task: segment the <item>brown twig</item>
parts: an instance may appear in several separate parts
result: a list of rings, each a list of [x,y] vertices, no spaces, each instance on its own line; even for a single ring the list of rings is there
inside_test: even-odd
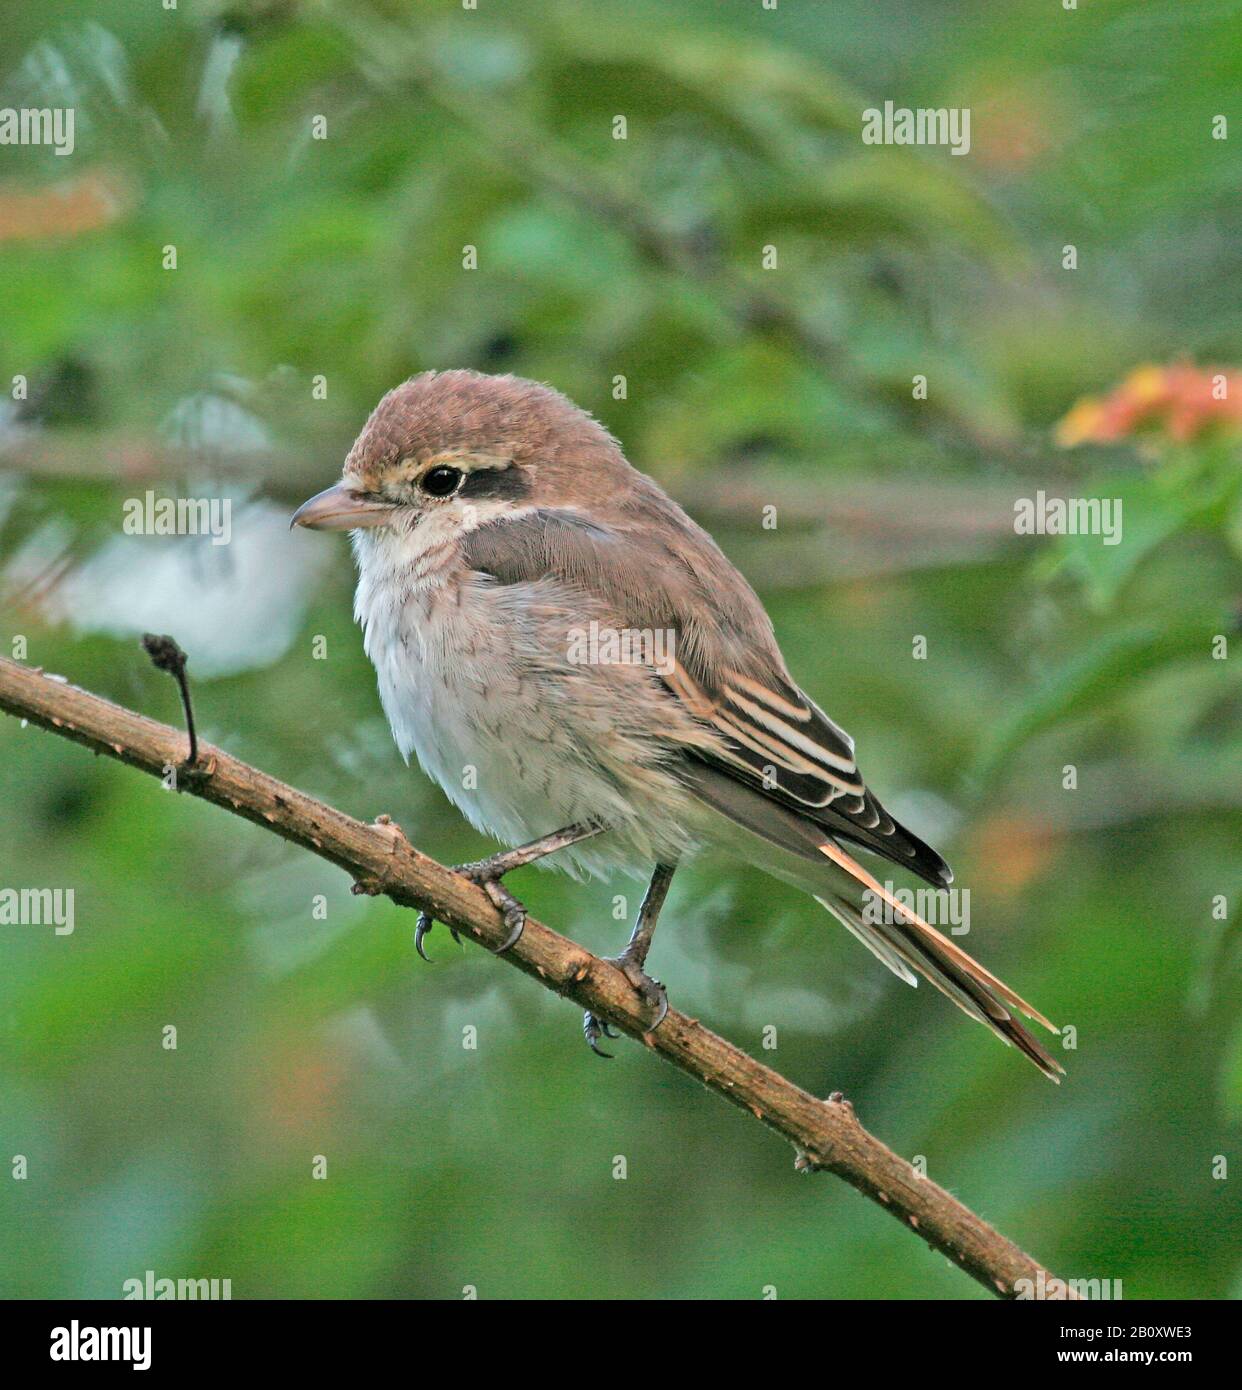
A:
[[[196,766],[198,759],[198,744],[191,698],[186,673],[187,656],[172,636],[147,633],[140,643],[156,668],[172,675],[177,683],[185,718],[189,742],[186,765],[191,768]]]
[[[339,470],[343,454],[326,451],[213,451],[163,443],[147,436],[119,432],[58,429],[28,429],[0,435],[0,468],[44,479],[68,479],[132,487],[139,484],[169,483],[186,476],[260,479],[269,495],[301,501],[311,487],[319,486]]]
[[[645,1004],[620,970],[532,918],[504,958],[549,988],[618,1027],[795,1145],[799,1170],[830,1170],[893,1214],[904,1225],[994,1293],[1010,1299],[1050,1283],[1052,1277],[1029,1256],[862,1128],[848,1102],[837,1093],[825,1101],[814,1097],[674,1008],[655,1032],[644,1032]],[[479,944],[494,950],[510,933],[485,890],[417,851],[386,815],[367,825],[212,747],[201,746],[198,777],[178,784],[182,789],[264,827],[340,866],[369,891],[386,893],[397,904],[423,909]],[[184,736],[180,731],[18,663],[0,657],[0,709],[157,777],[179,762]]]

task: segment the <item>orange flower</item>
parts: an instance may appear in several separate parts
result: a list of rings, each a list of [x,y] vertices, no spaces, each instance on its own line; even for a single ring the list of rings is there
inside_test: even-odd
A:
[[[1242,400],[1229,386],[1242,383],[1237,369],[1200,368],[1180,363],[1168,366],[1144,365],[1137,368],[1119,386],[1103,397],[1084,397],[1078,401],[1056,427],[1056,443],[1069,449],[1083,443],[1109,443],[1143,434],[1178,443],[1194,440],[1216,427],[1233,433],[1242,429]]]

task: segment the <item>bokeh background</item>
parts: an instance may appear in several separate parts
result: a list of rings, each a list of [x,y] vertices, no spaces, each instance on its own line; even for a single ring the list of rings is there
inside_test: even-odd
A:
[[[453,863],[491,849],[393,749],[351,616],[352,564],[343,538],[286,532],[291,507],[328,482],[378,395],[416,370],[460,365],[545,379],[591,410],[717,537],[766,598],[794,673],[857,739],[869,780],[902,818],[945,851],[972,897],[968,948],[1075,1034],[1059,1090],[929,989],[907,990],[810,902],[751,871],[711,861],[679,875],[652,962],[677,1004],[817,1093],[844,1090],[867,1126],[1064,1276],[1121,1280],[1127,1298],[1242,1294],[1242,1079],[1238,414],[1242,352],[1242,12],[1233,0],[1095,0],[1070,13],[1048,0],[800,3],[399,3],[77,4],[5,5],[0,105],[73,105],[75,152],[0,147],[0,648],[169,721],[179,719],[174,688],[137,650],[141,631],[171,631],[187,649],[205,737],[361,817],[391,812],[421,849]],[[603,1064],[582,1047],[576,1010],[438,929],[418,962],[411,913],[351,894],[339,871],[153,781],[4,717],[0,722],[0,885],[75,888],[76,931],[0,927],[0,1156],[26,1155],[27,1178],[0,1177],[0,1292],[118,1298],[128,1277],[229,1277],[236,1297],[706,1297],[984,1298],[984,1292],[832,1177],[796,1178],[786,1146],[629,1043]],[[620,947],[613,895],[638,903],[640,884],[569,882],[528,870],[512,881],[535,913],[596,950]],[[1014,535],[1014,501],[1037,491],[1124,499],[1124,544]],[[971,108],[971,153],[862,145],[861,110],[884,103]],[[154,494],[231,499],[232,543],[122,534],[123,503]],[[1225,374],[1234,402],[1210,399],[1211,375]]]

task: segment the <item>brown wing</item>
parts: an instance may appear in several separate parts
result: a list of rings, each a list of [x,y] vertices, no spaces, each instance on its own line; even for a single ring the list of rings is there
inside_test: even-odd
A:
[[[601,599],[623,627],[674,631],[676,662],[664,679],[669,691],[718,734],[719,752],[687,751],[687,757],[704,759],[839,837],[874,852],[940,886],[952,882],[952,871],[936,852],[893,820],[866,786],[855,760],[853,740],[795,686],[777,647],[768,616],[756,596],[712,540],[640,474],[640,483],[617,517],[601,523],[569,508],[537,508],[478,527],[463,542],[469,566],[507,585],[553,577]]]
[[[720,674],[715,690],[700,685],[687,670],[678,667],[668,681],[679,697],[722,734],[726,752],[711,761],[728,766],[728,770],[834,834],[908,868],[939,887],[952,883],[952,871],[938,854],[892,818],[864,782],[853,755],[853,740],[793,684],[770,678],[761,682],[733,670]]]

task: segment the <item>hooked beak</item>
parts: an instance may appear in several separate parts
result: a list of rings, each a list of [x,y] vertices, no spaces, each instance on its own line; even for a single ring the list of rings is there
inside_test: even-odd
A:
[[[290,528],[301,526],[311,529],[345,530],[383,526],[396,508],[392,505],[364,498],[349,491],[343,483],[338,483],[319,493],[303,504],[291,517]]]

